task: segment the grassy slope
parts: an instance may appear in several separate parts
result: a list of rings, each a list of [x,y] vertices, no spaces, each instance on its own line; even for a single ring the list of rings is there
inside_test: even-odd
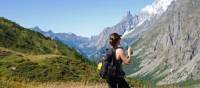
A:
[[[93,65],[89,65],[89,63],[85,62],[81,59],[77,59],[71,58],[67,56],[59,55],[47,54],[49,55],[32,55],[21,53],[14,51],[2,48],[0,48],[0,58],[1,56],[0,63],[0,76],[8,78],[16,79],[20,81],[20,80],[24,80],[47,81],[73,81],[88,80],[86,81],[92,80],[95,75],[94,69]]]
[[[64,45],[57,41],[52,40],[49,38],[45,37],[41,34],[22,27],[15,23],[11,21],[4,18],[0,17],[0,78],[16,80],[17,81],[40,81],[44,82],[49,81],[89,81],[98,80],[98,77],[96,76],[95,65],[87,60],[87,59],[78,54],[75,50]]]

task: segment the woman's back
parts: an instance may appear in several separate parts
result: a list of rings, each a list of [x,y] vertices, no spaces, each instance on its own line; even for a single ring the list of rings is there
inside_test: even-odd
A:
[[[130,88],[127,82],[125,81],[124,76],[125,74],[122,69],[122,62],[126,64],[130,64],[131,56],[131,48],[128,49],[128,55],[129,56],[125,55],[125,53],[122,48],[118,48],[119,44],[120,46],[121,35],[120,35],[116,33],[112,33],[111,35],[110,33],[109,39],[109,43],[114,50],[115,48],[114,56],[112,57],[116,57],[113,59],[115,60],[117,65],[118,65],[116,69],[117,71],[118,69],[117,74],[120,76],[111,77],[110,76],[107,80],[109,87],[110,88]]]

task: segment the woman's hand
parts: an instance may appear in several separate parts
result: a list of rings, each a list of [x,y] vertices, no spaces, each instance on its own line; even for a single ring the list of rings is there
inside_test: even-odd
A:
[[[133,53],[132,48],[130,46],[128,49],[128,55],[130,58]]]

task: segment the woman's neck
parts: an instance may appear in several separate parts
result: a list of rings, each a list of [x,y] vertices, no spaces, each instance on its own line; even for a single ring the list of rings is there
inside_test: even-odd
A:
[[[110,47],[116,49],[118,46],[112,46]]]

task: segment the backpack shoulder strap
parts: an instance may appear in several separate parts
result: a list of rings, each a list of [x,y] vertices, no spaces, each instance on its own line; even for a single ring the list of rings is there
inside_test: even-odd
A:
[[[116,49],[112,48],[112,64],[116,64],[116,60],[117,62],[116,57]]]
[[[123,49],[122,47],[119,47],[115,49],[113,48],[107,48],[105,52],[106,52],[106,58],[109,63],[111,63],[115,64],[117,60],[116,59],[116,49],[120,48]]]
[[[106,61],[110,63],[111,63],[112,59],[112,49],[108,48],[105,50]]]
[[[123,49],[123,47],[118,47],[115,49]]]

